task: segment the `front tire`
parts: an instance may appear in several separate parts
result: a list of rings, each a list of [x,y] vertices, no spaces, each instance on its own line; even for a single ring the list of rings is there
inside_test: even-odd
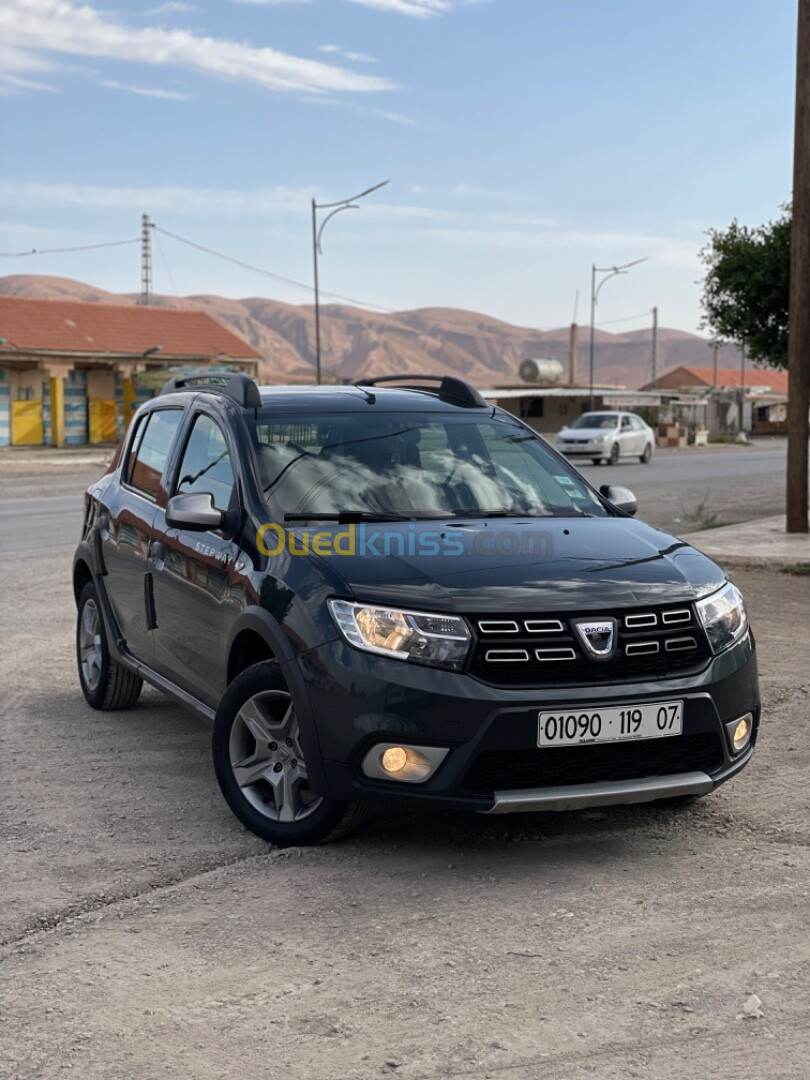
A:
[[[131,708],[136,704],[143,685],[142,679],[110,656],[97,590],[93,582],[87,582],[79,597],[76,636],[77,664],[80,683],[85,698],[91,707],[104,711]]]
[[[611,448],[609,459],[609,464],[612,466],[616,466],[619,462],[620,452],[619,443],[614,443]]]
[[[221,791],[232,812],[253,833],[279,847],[314,845],[346,834],[364,821],[369,811],[364,807],[319,796],[309,785],[307,764],[301,747],[299,726],[293,701],[279,665],[274,661],[264,661],[247,669],[235,678],[223,696],[215,717],[212,744],[214,768]]]

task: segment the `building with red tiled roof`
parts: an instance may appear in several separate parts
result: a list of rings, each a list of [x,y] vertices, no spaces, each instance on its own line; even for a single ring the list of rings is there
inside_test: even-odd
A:
[[[718,368],[716,373],[712,367],[680,366],[658,377],[656,388],[662,390],[692,390],[709,388],[726,389],[739,389],[741,385],[741,371],[733,368]],[[755,390],[777,394],[786,394],[788,389],[788,374],[786,370],[766,369],[747,367],[744,374],[744,385],[747,390]],[[648,390],[655,389],[651,383],[641,389]]]
[[[154,383],[145,377],[148,372],[162,369],[223,367],[255,374],[261,354],[240,337],[203,311],[0,296],[0,443],[64,445],[113,441],[122,432],[135,405],[153,393]]]
[[[686,365],[678,367],[660,376],[654,388],[660,391],[698,393],[705,402],[704,421],[712,433],[734,433],[741,430],[757,434],[785,434],[787,430],[788,371],[781,369],[746,367],[744,373],[735,368],[715,368]],[[653,384],[649,384],[642,389],[653,390]]]

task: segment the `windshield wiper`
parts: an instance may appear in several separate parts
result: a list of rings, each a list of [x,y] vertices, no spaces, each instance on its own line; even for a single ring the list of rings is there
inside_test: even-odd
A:
[[[446,517],[455,518],[473,518],[477,517],[484,518],[511,518],[534,517],[543,516],[532,512],[520,512],[503,509],[488,510],[475,508],[460,508],[462,509],[449,511]]]
[[[401,514],[378,511],[342,511],[322,513],[285,513],[283,520],[287,522],[308,521],[336,522],[340,524],[348,524],[369,521],[381,522],[388,521],[408,521],[416,519],[414,515]]]
[[[593,515],[572,506],[568,508],[549,508],[546,513],[529,512],[520,512],[503,509],[489,510],[482,510],[470,508],[465,508],[453,511],[446,516],[456,518],[529,518],[562,517],[592,517]]]

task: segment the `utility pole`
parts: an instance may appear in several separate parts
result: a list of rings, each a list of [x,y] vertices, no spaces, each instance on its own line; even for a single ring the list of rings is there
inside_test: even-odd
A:
[[[314,291],[315,347],[315,384],[320,386],[322,377],[321,366],[320,304],[318,255],[317,204],[313,197],[311,205],[312,213],[313,258],[314,274]]]
[[[578,372],[578,325],[575,321],[570,327],[569,350],[569,383],[573,386],[577,386]]]
[[[652,372],[652,388],[654,392],[658,387],[658,309],[656,305],[652,310],[653,319],[652,334],[652,354],[651,358]]]
[[[149,307],[152,288],[152,267],[151,244],[151,233],[152,225],[149,217],[145,212],[142,216],[141,257],[141,275],[142,279],[140,305]]]
[[[810,0],[798,0],[798,17],[793,188],[793,211],[791,243],[789,327],[788,440],[787,471],[786,525],[787,533],[808,533],[808,410],[810,406],[810,305],[806,302],[810,285],[810,130]]]
[[[741,347],[740,389],[739,400],[739,416],[738,433],[744,433],[744,413],[745,391],[746,352],[745,339]]]
[[[713,361],[713,387],[716,388],[718,384],[719,349],[719,342],[715,341],[712,343]]]

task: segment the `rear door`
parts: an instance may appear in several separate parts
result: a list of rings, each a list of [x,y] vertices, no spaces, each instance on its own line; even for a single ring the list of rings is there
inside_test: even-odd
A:
[[[130,436],[122,464],[119,483],[110,485],[105,493],[101,535],[103,556],[107,573],[104,579],[105,588],[128,652],[142,662],[151,664],[153,649],[151,630],[149,579],[149,555],[157,512],[157,500],[163,473],[183,415],[182,408],[152,409],[139,417]]]
[[[157,537],[154,565],[154,590],[156,617],[154,664],[158,671],[207,704],[216,705],[224,689],[226,678],[225,638],[229,612],[234,618],[244,602],[242,581],[235,568],[239,536],[229,537],[221,530],[202,532],[166,526],[164,505],[159,508],[155,526]],[[219,421],[200,407],[190,417],[168,495],[209,492],[220,511],[238,510],[239,500],[236,478],[238,470],[236,453]]]

